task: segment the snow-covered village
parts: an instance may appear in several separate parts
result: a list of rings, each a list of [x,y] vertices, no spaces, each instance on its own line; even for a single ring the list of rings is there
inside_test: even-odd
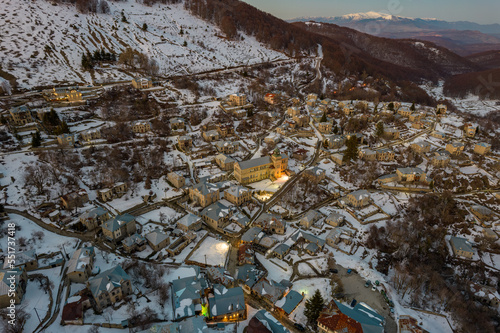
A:
[[[310,21],[286,23],[237,0],[24,1],[0,0],[0,332],[284,333],[289,332],[354,333],[413,333],[496,332],[500,327],[500,104],[496,74],[478,74],[479,83],[462,94],[455,91],[470,73],[485,68],[432,42],[394,39],[395,46],[378,36],[367,42],[351,35],[337,43],[338,34],[353,35],[352,29]],[[290,45],[248,27],[252,21],[263,30],[290,29]],[[410,60],[400,62],[367,52],[377,42]],[[392,20],[372,12],[342,18],[353,20]],[[412,67],[415,53],[428,65],[421,73]],[[224,7],[224,14],[209,16]],[[387,61],[395,67],[386,72]]]

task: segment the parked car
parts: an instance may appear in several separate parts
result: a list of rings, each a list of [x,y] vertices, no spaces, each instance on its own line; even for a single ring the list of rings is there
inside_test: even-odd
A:
[[[364,286],[367,288],[370,287],[371,283],[371,281],[369,280],[367,281],[366,282]]]
[[[303,332],[301,331],[305,331],[305,329],[302,325],[298,323],[294,323],[294,327],[300,331]]]
[[[377,279],[375,282],[376,287],[377,286],[381,285],[380,284],[380,283]]]
[[[357,300],[355,299],[353,299],[351,303],[351,307],[353,307],[357,304]]]
[[[377,290],[376,286],[372,286],[372,291],[376,291]]]
[[[352,273],[352,269],[348,269],[347,272],[347,274],[351,274]]]
[[[329,271],[330,273],[337,274],[338,272],[338,270],[336,269],[331,269],[330,267]]]

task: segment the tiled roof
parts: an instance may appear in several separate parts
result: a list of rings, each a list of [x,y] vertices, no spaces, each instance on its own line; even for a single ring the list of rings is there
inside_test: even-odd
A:
[[[122,281],[130,281],[131,279],[129,275],[125,272],[121,266],[116,266],[99,274],[92,278],[88,280],[90,290],[92,294],[95,298],[99,296],[102,292],[107,291],[109,292],[117,287],[121,287]]]
[[[217,201],[209,206],[202,210],[201,215],[201,216],[205,216],[213,220],[218,221],[218,220],[227,216],[230,214],[230,208]]]
[[[148,241],[154,245],[157,245],[169,238],[168,237],[165,233],[159,231],[159,230],[155,230],[149,233],[145,236]]]
[[[116,231],[124,225],[128,224],[134,221],[135,221],[135,217],[130,214],[127,213],[122,215],[117,215],[117,216],[109,220],[102,225],[102,228],[106,229],[112,232]]]

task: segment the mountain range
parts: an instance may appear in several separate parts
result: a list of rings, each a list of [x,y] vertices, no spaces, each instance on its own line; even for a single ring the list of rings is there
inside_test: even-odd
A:
[[[290,22],[302,22],[311,21],[323,23],[328,23],[351,28],[363,32],[381,37],[394,38],[398,39],[405,38],[417,39],[430,41],[447,48],[459,54],[464,56],[476,53],[493,50],[500,50],[500,24],[481,24],[465,21],[450,22],[431,18],[412,18],[388,14],[381,12],[365,12],[332,17],[302,17],[290,20]]]

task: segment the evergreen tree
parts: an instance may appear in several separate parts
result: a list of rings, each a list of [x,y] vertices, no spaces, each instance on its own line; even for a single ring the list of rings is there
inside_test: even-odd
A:
[[[410,109],[412,112],[415,111],[415,103],[412,103],[411,107],[410,108]]]
[[[333,127],[333,132],[334,134],[338,134],[339,130],[338,126],[336,124],[334,128]]]
[[[84,68],[85,69],[88,63],[88,62],[87,58],[85,54],[82,54],[81,63],[82,68]]]
[[[89,53],[91,52],[87,52],[87,53],[82,55],[81,65],[83,69],[88,71],[93,69],[93,59],[91,54]]]
[[[378,122],[376,126],[376,130],[375,135],[378,137],[380,137],[384,135],[384,126],[383,122],[379,121],[381,122]]]
[[[70,131],[69,127],[65,121],[64,120],[61,124],[61,127],[60,125],[62,133],[70,133]]]
[[[327,121],[326,112],[324,112],[320,120],[320,124],[322,122],[326,122]]]
[[[57,135],[59,135],[65,133],[70,133],[70,131],[69,127],[65,121],[62,121],[60,125],[54,130],[54,134]]]
[[[37,131],[33,134],[32,135],[32,143],[31,141],[32,147],[39,147],[41,144],[41,136],[39,131]]]
[[[357,138],[355,135],[351,135],[351,136],[346,142],[346,146],[347,148],[344,153],[343,161],[346,162],[357,159],[358,155],[358,143]]]
[[[392,102],[390,102],[387,107],[388,110],[393,111],[394,111],[394,103]]]
[[[143,31],[147,31],[148,29],[148,27],[146,23],[143,23],[142,29]]]
[[[310,299],[306,300],[305,307],[304,315],[308,318],[308,323],[314,327],[316,327],[319,316],[325,305],[325,302],[319,290],[318,288]]]
[[[92,60],[97,62],[101,61],[101,55],[100,51],[96,50],[95,50],[93,55]]]
[[[50,111],[50,112],[44,114],[42,120],[43,124],[48,127],[51,127],[60,125],[60,120],[58,115],[56,111],[52,108]]]

